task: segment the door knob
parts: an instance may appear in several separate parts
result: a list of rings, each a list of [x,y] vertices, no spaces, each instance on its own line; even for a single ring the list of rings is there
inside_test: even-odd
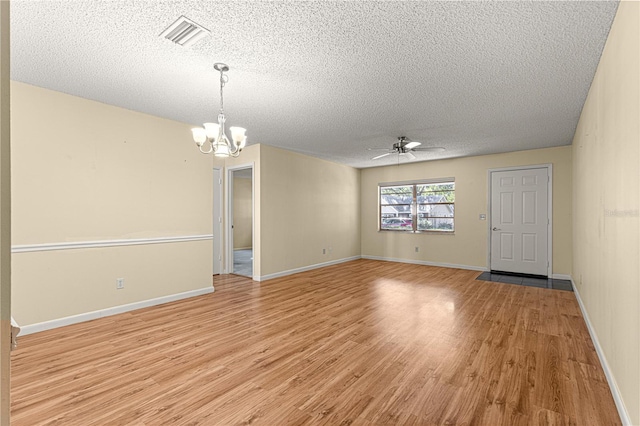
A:
[[[496,227],[493,227],[492,229],[493,231],[497,231],[502,230]]]

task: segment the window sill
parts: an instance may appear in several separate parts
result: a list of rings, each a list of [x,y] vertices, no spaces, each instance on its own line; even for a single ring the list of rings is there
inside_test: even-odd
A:
[[[421,231],[405,230],[380,229],[376,232],[383,233],[388,232],[395,233],[416,234],[449,235],[455,235],[455,231],[437,231],[423,230]]]

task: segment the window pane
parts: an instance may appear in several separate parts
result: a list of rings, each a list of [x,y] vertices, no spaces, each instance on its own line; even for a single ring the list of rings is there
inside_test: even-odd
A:
[[[382,205],[381,208],[381,218],[404,217],[411,218],[411,205]]]
[[[395,186],[391,187],[380,187],[380,204],[411,204],[413,200],[413,190],[412,186]]]
[[[454,217],[454,204],[422,204],[418,206],[418,218],[439,217]]]
[[[437,231],[452,232],[454,229],[454,222],[453,218],[418,218],[418,230],[425,231]]]
[[[411,218],[403,218],[398,217],[394,218],[388,218],[382,219],[381,225],[381,229],[386,230],[406,230],[413,231],[412,227],[413,223]]]
[[[446,183],[428,184],[421,184],[416,186],[417,203],[453,203],[455,200],[455,183],[451,182]]]
[[[413,185],[406,185],[402,186],[380,187],[380,209],[381,219],[380,228],[383,230],[402,230],[413,231],[413,226],[411,206],[413,202]]]

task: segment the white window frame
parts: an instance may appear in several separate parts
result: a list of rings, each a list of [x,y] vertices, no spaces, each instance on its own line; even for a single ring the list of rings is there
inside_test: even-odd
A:
[[[455,198],[453,203],[454,209],[453,216],[449,218],[453,220],[453,229],[449,230],[418,230],[418,207],[416,189],[418,185],[433,184],[450,183],[454,183],[454,195],[455,193],[455,178],[451,177],[441,178],[416,180],[396,182],[383,182],[378,184],[378,232],[385,232],[420,233],[425,233],[446,234],[450,235],[455,233]],[[412,200],[410,207],[412,225],[412,229],[384,229],[382,226],[382,202],[381,192],[383,187],[393,187],[412,186]],[[419,203],[422,204],[433,204],[431,203]]]

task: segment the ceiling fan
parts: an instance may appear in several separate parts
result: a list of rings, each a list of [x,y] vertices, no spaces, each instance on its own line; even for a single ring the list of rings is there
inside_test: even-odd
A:
[[[443,151],[446,149],[442,147],[429,147],[419,148],[422,142],[413,141],[409,140],[406,136],[398,137],[398,142],[394,143],[391,148],[367,148],[370,150],[387,150],[387,152],[383,154],[373,157],[372,160],[379,159],[395,153],[397,153],[399,157],[401,155],[405,155],[411,158],[411,159],[415,159],[417,157],[412,152],[421,151]]]

